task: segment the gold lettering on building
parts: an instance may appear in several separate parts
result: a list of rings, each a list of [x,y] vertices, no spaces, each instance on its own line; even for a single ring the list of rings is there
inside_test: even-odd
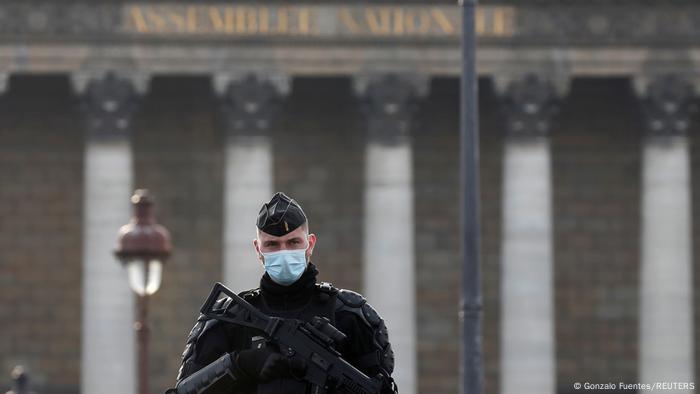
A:
[[[502,10],[498,9],[494,10],[493,17],[493,30],[494,34],[498,35],[502,35],[505,31],[505,16]]]
[[[195,33],[197,30],[198,25],[198,21],[197,17],[198,17],[196,8],[193,6],[189,6],[187,9],[186,19],[187,21],[187,31],[190,33]]]
[[[164,20],[163,30],[167,29],[172,30],[179,32],[186,32],[185,25],[186,27],[185,17],[186,13],[184,14],[177,13],[173,10],[167,10],[162,16]],[[152,15],[153,18],[157,18],[162,17],[158,14],[150,11],[149,15]]]
[[[508,7],[502,7],[494,10],[494,35],[501,36],[512,36],[515,32],[515,9]]]
[[[267,8],[261,8],[259,11],[259,32],[262,34],[268,34],[269,32],[269,13]]]
[[[346,33],[352,35],[387,36],[453,36],[458,34],[461,23],[458,13],[452,13],[444,7],[405,7],[365,7],[360,13],[356,7],[342,7],[338,13],[340,22]],[[514,10],[510,7],[482,7],[477,9],[476,22],[476,31],[481,36],[511,36],[514,31]]]
[[[247,21],[247,16],[246,14],[249,8],[245,7],[236,7],[234,12],[236,17],[235,22],[235,29],[236,33],[240,34],[244,34],[248,32],[246,21]]]
[[[299,33],[303,35],[307,35],[311,32],[310,23],[310,13],[308,8],[304,8],[299,10],[299,18],[298,27]]]
[[[141,34],[201,34],[218,35],[223,34],[246,35],[266,34],[287,35],[309,35],[318,33],[317,28],[316,15],[312,7],[302,6],[259,7],[250,5],[242,6],[223,6],[209,5],[205,6],[147,5],[131,5],[126,8],[125,30]]]
[[[435,22],[440,28],[443,33],[449,35],[453,34],[457,31],[454,26],[450,20],[441,9],[433,9],[430,11],[432,18]]]
[[[148,26],[146,22],[142,12],[140,8],[136,7],[132,7],[129,14],[137,32],[140,33],[148,33]]]
[[[477,36],[481,36],[485,34],[486,28],[485,29],[486,17],[485,11],[483,8],[477,7],[476,11],[475,12],[475,29]]]
[[[212,7],[208,7],[208,17],[212,27],[214,31],[229,33],[233,33],[234,20],[234,16],[233,9],[229,7],[223,8],[211,6]]]
[[[287,34],[289,30],[289,26],[288,9],[285,7],[281,7],[276,10],[277,22],[277,32],[283,34]]]
[[[405,31],[404,24],[405,21],[404,10],[400,8],[393,13],[393,34],[396,35],[403,35]]]
[[[143,35],[161,35],[176,34],[217,36],[224,35],[250,36],[255,35],[289,35],[327,37],[341,36],[392,37],[416,36],[423,37],[447,37],[458,38],[461,27],[461,18],[457,8],[445,6],[347,6],[274,5],[260,6],[254,4],[234,5],[210,4],[199,5],[155,4],[127,4],[123,10],[125,32]],[[513,7],[497,6],[483,6],[476,9],[476,31],[479,36],[494,37],[507,37],[515,34],[515,11]]]
[[[384,7],[377,9],[366,9],[364,14],[364,18],[367,26],[372,35],[385,35],[390,34],[391,30],[391,9]]]
[[[428,11],[422,10],[419,11],[415,10],[407,10],[405,14],[406,15],[405,20],[406,26],[405,30],[407,34],[414,34],[423,35],[427,34],[431,31],[432,23],[431,16]]]
[[[352,34],[360,34],[363,30],[359,23],[355,19],[349,9],[344,8],[339,11],[340,20],[344,28],[348,30]]]

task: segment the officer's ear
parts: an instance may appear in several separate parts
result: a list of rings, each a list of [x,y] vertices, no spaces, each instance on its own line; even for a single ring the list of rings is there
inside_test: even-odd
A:
[[[259,241],[257,238],[254,238],[252,242],[255,250],[256,255],[258,259],[264,267],[264,259],[262,254],[260,250]]]
[[[307,235],[309,245],[306,253],[307,257],[309,260],[312,254],[317,238],[315,234],[312,233]]]

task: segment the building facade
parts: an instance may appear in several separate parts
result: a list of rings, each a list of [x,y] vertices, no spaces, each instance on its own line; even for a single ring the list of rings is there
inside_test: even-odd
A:
[[[402,393],[456,393],[459,389],[459,139],[460,9],[451,1],[319,2],[8,2],[0,3],[0,313],[3,323],[0,364],[8,372],[16,363],[28,366],[36,390],[45,393],[133,392],[135,387],[134,304],[123,270],[112,256],[117,229],[130,218],[129,197],[134,188],[147,187],[157,196],[157,217],[173,234],[174,253],[164,270],[163,286],[152,300],[152,392],[161,392],[173,384],[185,338],[206,295],[217,280],[239,291],[254,287],[261,272],[251,248],[257,209],[276,191],[284,191],[301,202],[319,239],[314,259],[325,281],[362,292],[385,318],[397,356],[396,378]],[[692,1],[532,1],[481,1],[477,14],[481,163],[482,276],[484,293],[484,346],[486,393],[564,393],[575,390],[574,383],[619,383],[696,382],[698,346],[695,259],[700,242],[692,207],[700,187],[695,104],[700,70],[700,7]],[[0,381],[9,385],[9,372]]]

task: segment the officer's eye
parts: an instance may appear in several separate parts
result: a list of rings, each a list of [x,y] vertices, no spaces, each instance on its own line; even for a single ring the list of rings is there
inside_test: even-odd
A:
[[[273,247],[278,246],[278,243],[275,241],[267,241],[263,243],[264,248],[265,247]]]

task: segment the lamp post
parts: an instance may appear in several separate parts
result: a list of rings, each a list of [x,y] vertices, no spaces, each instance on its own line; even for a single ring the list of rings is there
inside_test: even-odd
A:
[[[463,69],[461,81],[460,142],[460,152],[461,192],[463,199],[461,214],[463,249],[462,289],[460,319],[462,323],[462,358],[460,372],[462,394],[483,394],[483,366],[481,325],[483,304],[480,277],[480,250],[479,149],[478,104],[477,94],[478,84],[476,68],[476,8],[479,0],[459,0],[462,10],[463,24],[462,29],[462,51]]]
[[[137,294],[137,315],[134,327],[137,333],[138,351],[138,394],[148,394],[148,357],[149,331],[147,318],[148,314],[148,297],[154,294],[160,286],[162,275],[163,264],[171,252],[170,236],[167,229],[156,223],[153,210],[154,200],[146,189],[137,189],[131,199],[134,210],[134,215],[129,223],[119,229],[118,244],[115,254],[120,261],[126,268],[130,287]]]

